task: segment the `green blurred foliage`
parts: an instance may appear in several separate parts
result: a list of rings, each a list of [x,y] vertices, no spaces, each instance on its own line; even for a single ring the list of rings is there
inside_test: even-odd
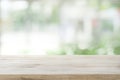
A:
[[[61,48],[57,50],[49,50],[45,52],[49,55],[66,55],[66,50],[62,48],[61,50]]]
[[[73,51],[74,55],[96,55],[97,53],[97,49],[93,48],[83,49],[78,48],[74,48]]]
[[[114,54],[119,55],[120,55],[120,36],[119,35],[120,33],[116,34],[118,35],[112,37],[111,42],[113,46],[114,52]]]
[[[120,8],[120,0],[110,0],[111,4],[111,6],[112,6],[116,8]]]
[[[13,26],[15,30],[17,30],[26,29],[24,28],[30,25],[30,24],[45,25],[54,24],[58,24],[60,22],[59,17],[59,6],[55,6],[52,11],[52,13],[50,17],[46,17],[48,16],[43,13],[45,12],[38,12],[40,11],[36,12],[31,9],[27,9],[19,11],[13,12],[12,12],[10,16],[11,16],[11,18],[13,21]],[[42,27],[44,27],[43,25]]]
[[[58,24],[60,22],[59,13],[59,6],[55,6],[52,11],[52,14],[50,18],[49,17],[50,23]]]
[[[114,49],[114,54],[119,55],[120,55],[120,44],[118,47],[117,45]]]
[[[113,24],[112,20],[108,19],[105,19],[101,20],[101,22],[102,30],[107,31],[111,31],[112,33],[113,29]]]

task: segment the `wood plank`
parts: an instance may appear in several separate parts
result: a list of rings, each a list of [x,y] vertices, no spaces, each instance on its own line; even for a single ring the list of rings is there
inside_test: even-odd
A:
[[[2,56],[1,58],[0,56],[0,80],[120,80],[120,56],[28,56],[16,57],[18,56],[10,57],[11,56],[6,57]]]
[[[11,75],[1,75],[0,78],[0,80],[120,80],[120,75],[13,75],[15,76]]]
[[[0,60],[0,74],[120,74],[120,56],[44,56],[40,57],[1,57]]]

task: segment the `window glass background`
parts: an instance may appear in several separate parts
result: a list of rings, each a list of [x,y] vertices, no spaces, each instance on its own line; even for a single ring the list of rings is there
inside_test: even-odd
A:
[[[120,35],[119,37],[120,29],[120,1],[118,0],[0,0],[0,34],[1,32],[0,39],[0,51],[1,55],[52,55],[56,54],[61,55],[111,55],[120,54]]]

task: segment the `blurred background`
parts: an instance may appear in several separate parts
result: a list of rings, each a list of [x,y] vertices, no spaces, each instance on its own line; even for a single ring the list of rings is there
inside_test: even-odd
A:
[[[0,0],[0,55],[119,55],[120,53],[120,4],[120,0]]]

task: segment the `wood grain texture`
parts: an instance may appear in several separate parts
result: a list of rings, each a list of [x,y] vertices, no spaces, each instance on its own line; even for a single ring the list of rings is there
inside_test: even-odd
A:
[[[2,57],[4,56],[0,57],[0,80],[120,80],[120,56],[42,56],[40,57],[34,56],[24,57],[26,56],[18,57],[13,57],[7,56],[9,57]]]
[[[120,75],[1,75],[0,78],[0,80],[120,80]]]

